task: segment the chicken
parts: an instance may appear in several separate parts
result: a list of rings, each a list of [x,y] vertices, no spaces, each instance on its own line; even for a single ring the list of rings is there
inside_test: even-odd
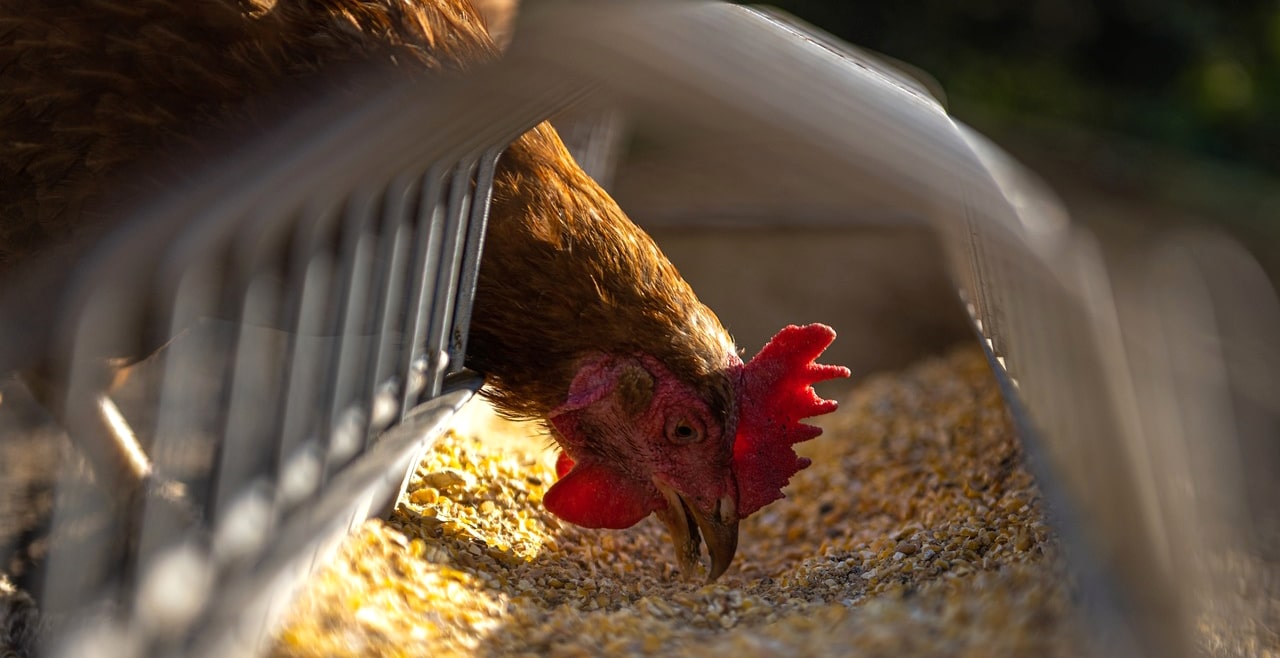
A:
[[[562,479],[548,491],[543,503],[561,518],[586,527],[627,528],[655,511],[671,531],[682,570],[692,574],[699,557],[699,529],[705,536],[712,563],[709,577],[715,580],[729,565],[736,549],[738,520],[777,498],[790,475],[806,464],[791,451],[791,444],[817,435],[797,420],[834,409],[835,404],[818,401],[809,384],[848,373],[845,369],[808,365],[835,336],[821,325],[785,328],[750,364],[743,366],[733,342],[712,311],[701,303],[658,248],[574,162],[546,123],[525,136],[505,154],[495,181],[487,246],[473,312],[468,363],[490,377],[484,393],[497,408],[516,418],[546,419],[563,454],[557,466]]]
[[[487,376],[482,394],[507,416],[542,421],[562,451],[557,467],[561,477],[543,499],[548,509],[569,522],[593,528],[625,528],[655,512],[670,530],[682,571],[697,573],[704,536],[710,556],[709,580],[720,577],[734,558],[739,520],[782,496],[781,487],[806,463],[791,446],[820,433],[799,420],[833,410],[836,403],[815,396],[811,383],[850,374],[843,368],[812,363],[835,336],[826,326],[785,327],[750,363],[743,363],[730,336],[655,245],[573,160],[550,125],[544,122],[509,146],[498,165],[466,363]],[[0,270],[111,217],[126,181],[132,195],[146,194],[148,179],[127,176],[135,167],[180,170],[183,161],[168,155],[178,148],[199,150],[214,135],[256,122],[283,89],[353,63],[380,63],[410,75],[456,75],[499,54],[474,9],[461,0],[9,0],[0,19],[0,81],[8,92],[0,103]]]

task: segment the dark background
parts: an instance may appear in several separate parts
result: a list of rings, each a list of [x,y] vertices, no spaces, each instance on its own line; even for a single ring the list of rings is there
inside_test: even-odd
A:
[[[1208,221],[1228,227],[1255,245],[1275,240],[1280,203],[1280,2],[1256,0],[1201,1],[1171,0],[779,0],[769,3],[856,45],[880,52],[925,71],[942,86],[950,113],[994,139],[1049,180],[1084,221],[1107,221],[1108,213],[1134,215],[1148,222]]]

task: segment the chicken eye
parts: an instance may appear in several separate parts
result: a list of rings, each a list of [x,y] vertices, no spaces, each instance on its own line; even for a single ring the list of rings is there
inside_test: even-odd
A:
[[[683,445],[697,442],[701,440],[704,434],[702,425],[698,421],[688,418],[682,417],[668,422],[666,432],[669,440],[674,443]]]

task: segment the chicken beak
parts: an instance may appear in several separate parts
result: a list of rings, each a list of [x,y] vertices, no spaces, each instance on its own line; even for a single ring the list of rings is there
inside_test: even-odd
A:
[[[713,582],[728,569],[735,556],[738,539],[738,528],[739,520],[737,516],[734,501],[727,496],[717,500],[716,508],[709,514],[704,514],[695,507],[688,507],[703,535],[711,558],[711,566],[707,582]]]
[[[660,483],[655,483],[669,504],[657,514],[667,526],[677,555],[677,560],[681,571],[687,579],[695,578],[699,570],[701,551],[699,546],[704,537],[712,561],[706,582],[713,582],[728,569],[736,553],[739,520],[737,516],[734,501],[728,496],[719,499],[714,509],[707,513],[688,503],[682,495],[671,488]]]

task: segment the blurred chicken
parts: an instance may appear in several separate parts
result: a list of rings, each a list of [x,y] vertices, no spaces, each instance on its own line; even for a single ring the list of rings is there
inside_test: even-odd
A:
[[[484,395],[509,417],[543,420],[563,452],[558,467],[561,477],[544,498],[548,509],[570,522],[590,527],[625,528],[656,512],[670,530],[683,571],[697,573],[703,535],[710,554],[709,579],[723,574],[736,552],[738,520],[776,499],[792,474],[807,464],[791,446],[820,432],[799,420],[834,409],[809,387],[816,381],[848,375],[847,369],[811,363],[835,336],[822,325],[785,328],[751,363],[743,364],[729,335],[652,242],[574,162],[551,127],[544,123],[513,143],[500,159],[473,316],[467,364],[487,375]],[[170,153],[200,149],[209,136],[255,123],[279,90],[348,64],[377,63],[414,75],[456,75],[499,54],[474,8],[463,0],[7,0],[0,23],[0,213],[0,275],[120,211],[105,202],[147,194],[152,179],[127,175],[141,165],[158,172],[182,167]]]

